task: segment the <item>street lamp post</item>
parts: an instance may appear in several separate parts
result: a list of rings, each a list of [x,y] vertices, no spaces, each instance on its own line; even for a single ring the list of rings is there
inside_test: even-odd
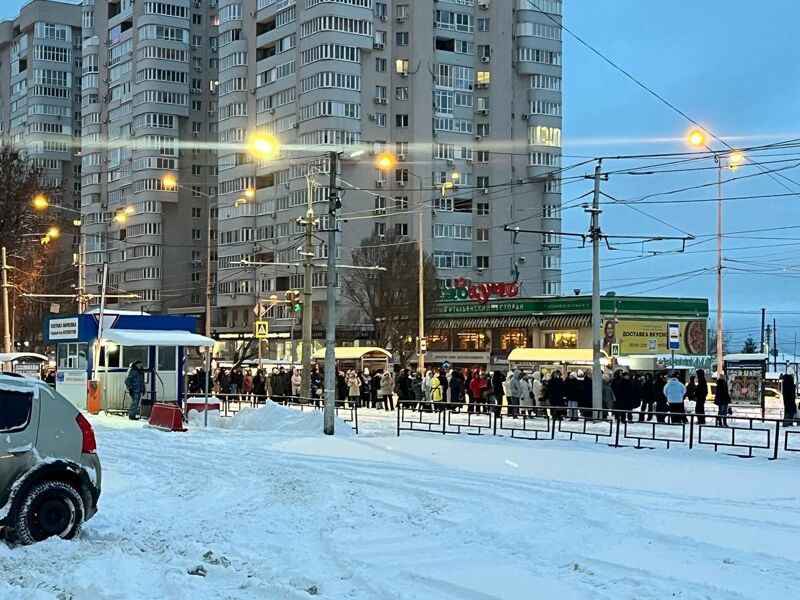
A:
[[[696,147],[704,147],[713,154],[717,169],[717,253],[716,276],[716,310],[717,314],[716,323],[716,342],[717,372],[721,374],[723,367],[723,174],[723,166],[734,170],[744,161],[744,156],[740,151],[717,152],[708,147],[706,133],[698,129],[689,132],[688,139],[689,144]]]

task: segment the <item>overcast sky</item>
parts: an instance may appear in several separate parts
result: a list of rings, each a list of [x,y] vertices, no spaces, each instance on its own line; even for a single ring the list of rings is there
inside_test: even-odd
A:
[[[800,1],[772,0],[766,3],[749,0],[673,0],[664,3],[639,0],[565,0],[565,24],[576,34],[698,122],[737,148],[800,138],[800,71],[796,64],[795,28],[800,19]],[[750,332],[758,339],[760,320],[757,312],[763,305],[778,319],[779,346],[791,353],[795,332],[800,333],[800,316],[777,313],[797,310],[800,291],[800,167],[781,171],[794,182],[762,175],[724,184],[725,197],[799,193],[780,197],[729,201],[725,205],[725,309],[733,311],[724,321],[732,333],[734,350]],[[584,158],[686,151],[683,139],[692,124],[564,33],[564,165],[578,163]],[[691,203],[684,200],[713,200],[717,192],[713,186],[649,199],[676,201],[669,204],[640,204],[635,208],[605,205],[600,226],[609,234],[682,235],[685,231],[699,238],[686,254],[665,254],[613,266],[618,262],[638,258],[638,251],[675,249],[667,243],[604,252],[603,291],[708,297],[714,307],[715,289],[715,239],[716,226],[714,201]],[[604,192],[621,201],[716,181],[712,159],[692,165],[706,170],[647,176],[615,175],[601,185]],[[563,292],[590,291],[590,250],[565,249],[563,260]],[[564,210],[564,231],[586,231],[589,217],[578,207]],[[563,186],[563,206],[576,204],[575,199],[591,190],[591,182],[576,180]],[[793,167],[800,154],[800,149],[783,151],[789,155],[760,161],[786,160],[765,167]],[[17,0],[0,0],[0,18],[13,16],[24,2]],[[659,161],[606,161],[605,168],[616,171]],[[757,173],[756,166],[725,172],[726,178]],[[593,168],[589,165],[568,171],[567,175],[590,174]],[[719,142],[710,142],[714,150],[724,147]],[[787,229],[763,232],[758,230],[780,227]]]

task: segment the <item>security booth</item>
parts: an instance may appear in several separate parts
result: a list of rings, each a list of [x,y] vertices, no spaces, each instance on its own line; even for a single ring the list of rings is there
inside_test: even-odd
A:
[[[516,348],[509,353],[508,358],[510,370],[518,369],[529,372],[540,371],[545,379],[557,369],[564,375],[572,371],[592,369],[593,363],[593,351],[589,349],[523,348]],[[601,368],[608,367],[608,360],[604,352],[601,361]]]
[[[57,372],[56,377],[56,389],[80,409],[86,409],[88,381],[96,380],[101,383],[102,409],[108,412],[121,412],[126,410],[129,400],[124,382],[130,365],[136,361],[141,361],[144,369],[146,391],[142,398],[143,414],[154,402],[174,402],[180,404],[185,396],[184,380],[182,374],[188,348],[213,347],[214,340],[195,333],[198,318],[189,316],[149,315],[124,311],[104,310],[102,336],[98,343],[100,313],[94,312],[68,317],[51,317],[45,323],[45,341],[55,346]],[[95,351],[99,346],[99,354],[95,358]]]
[[[372,373],[378,370],[388,371],[392,354],[384,349],[377,347],[335,347],[335,358],[337,371],[342,371],[346,372],[350,370],[362,371],[366,368]],[[324,367],[324,361],[326,353],[325,347],[313,353],[312,358],[320,367]]]
[[[48,357],[41,354],[26,352],[12,352],[10,353],[0,353],[0,366],[3,366],[13,372],[28,377],[42,379],[42,372],[49,362]]]

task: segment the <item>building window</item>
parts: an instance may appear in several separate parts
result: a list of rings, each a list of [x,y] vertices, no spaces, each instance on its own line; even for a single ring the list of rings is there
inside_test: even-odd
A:
[[[489,256],[477,256],[476,259],[476,267],[479,269],[488,269],[489,267]]]
[[[490,18],[479,18],[478,23],[477,30],[482,32],[486,32],[490,31]]]
[[[387,97],[387,86],[379,85],[375,85],[375,99],[381,100],[385,100]]]
[[[476,216],[487,216],[490,214],[489,203],[476,203]]]
[[[488,345],[488,337],[484,331],[460,331],[455,333],[455,345],[454,350],[475,351],[482,351],[487,349]]]
[[[383,58],[376,58],[375,64],[375,68],[377,72],[386,72],[387,66],[387,59]]]
[[[386,237],[385,236],[386,228],[386,224],[381,222],[376,222],[375,225],[375,235],[380,238]]]
[[[397,59],[395,62],[395,67],[396,73],[406,75],[408,74],[410,64],[408,59]]]
[[[575,331],[555,331],[553,332],[544,332],[544,338],[545,348],[560,349],[576,349],[578,346],[578,333]]]
[[[426,331],[427,346],[430,351],[450,351],[450,344],[451,334],[450,330],[444,329],[434,329]]]
[[[395,234],[399,236],[408,236],[408,224],[406,223],[398,223],[396,224],[395,225]]]
[[[396,32],[396,44],[399,46],[409,46],[409,32]]]
[[[192,207],[191,212],[192,210],[192,217],[195,218],[201,218],[201,213],[202,209],[198,207]]]
[[[395,126],[399,128],[405,128],[409,126],[409,114],[396,114],[396,121]]]
[[[489,136],[490,132],[490,128],[489,123],[478,123],[476,130],[477,135],[484,137]]]
[[[192,240],[201,240],[201,230],[199,229],[192,229]]]
[[[478,228],[475,230],[476,234],[476,241],[481,242],[489,242],[489,228]],[[480,259],[478,265],[480,269]]]
[[[524,348],[528,347],[527,338],[527,333],[525,329],[501,329],[497,337],[499,340],[499,345],[500,349],[509,351],[518,348]]]
[[[403,87],[396,87],[396,91],[395,98],[397,100],[409,100],[409,88],[406,86]]]

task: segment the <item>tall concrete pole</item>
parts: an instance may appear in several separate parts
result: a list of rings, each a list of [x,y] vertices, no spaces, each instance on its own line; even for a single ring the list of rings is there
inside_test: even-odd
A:
[[[723,271],[722,237],[723,225],[723,219],[722,214],[723,206],[722,183],[722,158],[717,158],[718,181],[717,190],[717,308],[717,317],[716,321],[717,331],[716,345],[717,363],[717,372],[722,372],[723,368],[723,305],[722,301],[723,289],[723,283],[722,279]]]
[[[325,392],[324,415],[324,434],[329,435],[334,435],[335,411],[336,377],[335,349],[336,343],[336,285],[337,281],[336,260],[336,231],[338,227],[336,216],[338,200],[337,182],[338,176],[338,154],[333,150],[329,155],[329,169],[330,173],[329,194],[329,215],[326,284],[327,322],[324,384]]]
[[[13,352],[10,325],[8,288],[9,288],[7,274],[8,268],[7,261],[6,248],[2,247],[1,253],[2,283],[3,315],[4,331],[3,336],[4,352],[9,353]]]
[[[602,409],[602,384],[601,361],[601,330],[602,326],[600,300],[600,243],[602,238],[599,219],[600,215],[600,209],[599,205],[601,172],[602,159],[598,159],[595,169],[594,178],[594,190],[591,214],[591,226],[590,231],[592,242],[592,336],[593,358],[592,381],[592,409]]]
[[[205,313],[205,323],[204,332],[206,337],[211,337],[211,321],[212,299],[212,279],[211,275],[212,251],[212,210],[213,205],[210,196],[208,196],[207,217],[206,256]],[[209,349],[209,354],[213,353],[213,347]]]
[[[313,194],[312,180],[310,175],[307,180],[307,210],[305,218],[304,278],[302,316],[302,365],[301,398],[310,398],[310,380],[312,345],[312,289],[314,267],[313,262],[313,239],[314,227]]]
[[[419,180],[418,209],[418,285],[419,290],[418,301],[419,307],[418,318],[419,322],[418,329],[418,369],[420,374],[424,376],[425,370],[425,357],[422,347],[423,341],[425,337],[424,312],[424,208],[422,179]]]

